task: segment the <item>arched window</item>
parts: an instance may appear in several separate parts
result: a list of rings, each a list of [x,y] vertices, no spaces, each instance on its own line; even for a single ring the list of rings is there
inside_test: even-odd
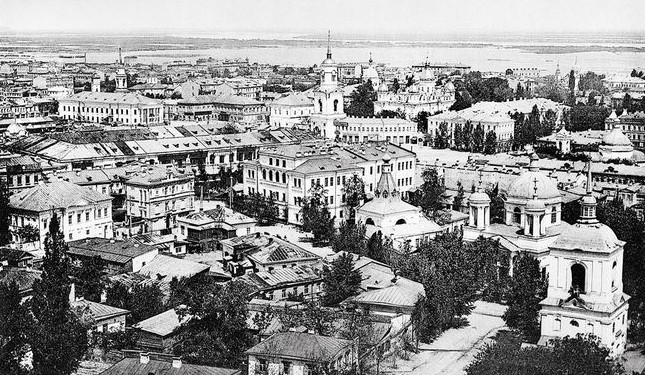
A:
[[[262,179],[266,180],[266,170],[263,169],[262,172]]]
[[[333,108],[334,112],[337,112],[338,110],[338,103],[339,103],[337,99],[335,100],[334,100],[333,104]]]
[[[571,319],[570,324],[575,327],[579,327],[579,323],[577,321],[573,320],[572,321]]]
[[[618,262],[614,261],[612,267],[612,281],[611,285],[613,289],[615,286],[616,277],[617,273],[617,263]]]
[[[574,290],[578,290],[581,294],[585,292],[585,282],[586,272],[585,267],[581,264],[575,264],[571,266],[571,274],[572,286]]]
[[[367,218],[365,224],[368,225],[374,225],[374,222],[372,218]]]
[[[323,112],[323,103],[321,99],[320,98],[318,102],[319,106],[319,111],[322,112]]]
[[[395,224],[395,225],[399,225],[406,224],[406,221],[403,219],[399,219]]]
[[[273,181],[273,171],[269,171],[269,181]]]
[[[286,183],[286,173],[283,172],[282,175],[282,183]]]
[[[551,223],[556,223],[557,219],[557,210],[555,206],[553,206],[551,212]]]
[[[520,224],[521,222],[521,212],[520,208],[516,207],[513,212],[513,223]]]

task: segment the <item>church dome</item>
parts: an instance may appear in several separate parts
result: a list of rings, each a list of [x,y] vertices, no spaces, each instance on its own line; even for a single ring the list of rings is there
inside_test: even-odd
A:
[[[363,78],[366,80],[371,79],[378,79],[379,77],[378,73],[374,67],[375,66],[370,65],[364,72],[363,74]]]
[[[537,198],[547,200],[557,198],[561,198],[561,195],[554,180],[542,173],[535,164],[537,157],[534,153],[531,157],[531,165],[530,169],[519,176],[509,185],[508,192],[508,197],[526,200],[531,200],[536,192],[537,194]],[[537,192],[534,190],[537,186]]]
[[[632,146],[630,139],[623,133],[619,126],[615,126],[613,129],[602,138],[602,144],[610,146]]]
[[[336,64],[336,63],[331,57],[327,57],[321,64],[321,66],[335,66]]]
[[[566,250],[582,250],[587,252],[606,253],[611,253],[618,247],[623,246],[624,242],[619,240],[612,229],[605,225],[600,223],[589,224],[581,223],[576,223],[565,230],[558,238],[551,247]]]
[[[478,191],[470,195],[469,200],[469,202],[474,204],[479,203],[490,203],[490,199],[488,195],[488,194],[479,190]]]
[[[445,85],[445,90],[449,92],[455,91],[455,87],[453,83],[450,81],[448,81]]]

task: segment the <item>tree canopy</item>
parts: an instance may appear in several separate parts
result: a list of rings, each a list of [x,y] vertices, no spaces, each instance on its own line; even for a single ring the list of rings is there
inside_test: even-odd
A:
[[[347,253],[343,253],[333,260],[330,266],[324,266],[323,271],[323,278],[324,282],[323,289],[323,294],[321,300],[322,304],[326,306],[334,306],[345,300],[345,299],[354,295],[358,292],[361,284],[361,275],[359,271],[353,269],[354,265],[353,255]]]
[[[17,374],[15,375],[27,374],[27,370],[22,366],[22,362],[28,352],[28,333],[32,328],[33,322],[27,306],[22,304],[18,286],[15,282],[8,284],[0,283],[0,373],[5,374]]]
[[[315,243],[327,243],[331,240],[334,233],[334,223],[327,205],[326,191],[320,184],[310,187],[309,194],[303,201],[301,211],[302,229],[306,232],[312,232]]]
[[[363,117],[370,116],[374,116],[374,103],[377,99],[376,93],[370,80],[357,86],[350,96],[350,103],[345,109],[345,113],[350,116],[359,116]]]

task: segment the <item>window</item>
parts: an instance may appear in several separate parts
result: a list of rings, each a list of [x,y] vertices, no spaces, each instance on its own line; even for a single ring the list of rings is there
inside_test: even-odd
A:
[[[89,221],[90,219],[90,213],[88,210],[85,214],[85,221]]]
[[[557,219],[557,211],[556,207],[552,207],[551,214],[551,223],[556,223]]]
[[[513,212],[513,215],[512,219],[513,223],[518,224],[522,223],[521,222],[521,210],[517,207],[516,207]]]
[[[68,236],[69,240],[72,240],[73,238],[73,234],[71,233],[70,232]]]
[[[81,214],[79,213],[77,213],[77,223],[80,223],[81,221]]]
[[[268,365],[266,360],[260,359],[258,362],[258,372],[265,373],[266,373],[268,369]]]
[[[290,374],[291,370],[291,362],[284,361],[283,363],[282,361],[283,370],[283,374],[287,375]]]
[[[68,215],[68,224],[71,225],[73,220],[73,216],[72,215]]]
[[[581,293],[585,293],[585,275],[586,271],[584,266],[581,264],[573,264],[571,267],[571,277],[572,285],[573,289],[578,291]]]
[[[282,289],[282,298],[286,298],[287,296],[287,291],[286,289]]]
[[[579,327],[579,323],[576,321],[575,320],[571,320],[570,323],[570,325],[575,327]]]

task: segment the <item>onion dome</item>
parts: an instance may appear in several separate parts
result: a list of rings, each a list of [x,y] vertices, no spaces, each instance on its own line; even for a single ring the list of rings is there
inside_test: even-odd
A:
[[[561,198],[561,195],[558,189],[555,181],[540,171],[537,162],[539,159],[536,154],[532,153],[529,167],[529,171],[525,172],[519,176],[509,185],[508,192],[508,197],[528,200],[532,199],[535,192],[533,188],[537,186],[537,198],[545,200],[557,198]]]

